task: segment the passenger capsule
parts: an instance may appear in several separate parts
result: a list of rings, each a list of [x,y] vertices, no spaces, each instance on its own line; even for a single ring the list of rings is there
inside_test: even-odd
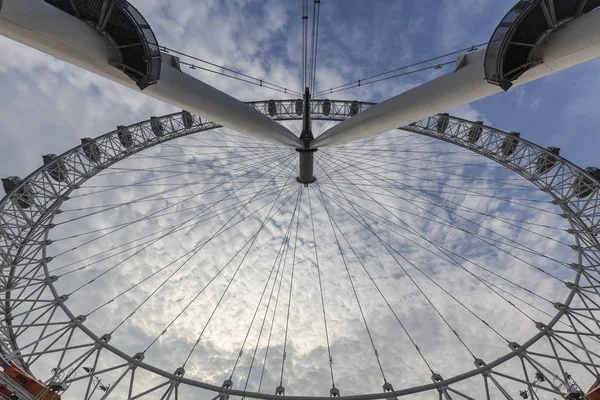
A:
[[[331,101],[327,99],[323,101],[322,110],[324,116],[329,116],[331,112]]]
[[[29,187],[26,184],[18,189],[15,189],[22,183],[22,179],[16,176],[11,176],[13,177],[2,178],[2,183],[4,190],[7,195],[11,193],[16,190],[14,198],[13,196],[13,201],[17,204],[22,208],[26,209],[30,207],[32,203],[33,197],[32,193]]]
[[[439,114],[438,117],[436,125],[437,133],[440,134],[444,134],[446,131],[448,127],[450,119],[449,114],[445,113],[441,114]]]
[[[66,179],[68,174],[65,163],[59,159],[53,163],[54,160],[56,160],[56,154],[48,154],[42,156],[44,165],[48,165],[47,174],[54,180],[58,182],[62,182]]]
[[[558,160],[556,156],[558,156],[560,152],[560,148],[552,147],[548,147],[547,149],[551,154],[544,153],[540,154],[536,162],[536,174],[541,175],[545,174],[553,168]]]
[[[590,195],[594,190],[594,181],[584,174],[580,174],[575,180],[573,185],[573,189],[576,197],[580,198],[584,198]],[[584,170],[588,174],[598,181],[600,181],[600,168],[589,167]]]
[[[277,114],[277,106],[275,101],[273,100],[269,100],[267,105],[268,109],[268,112],[271,117],[275,117]]]
[[[183,124],[185,129],[190,129],[193,127],[194,123],[192,115],[190,112],[183,110],[182,113],[182,118]]]
[[[483,129],[483,123],[482,121],[478,121],[474,123],[473,123],[469,130],[468,138],[469,142],[469,143],[474,144],[478,142],[481,137]]]
[[[501,152],[504,157],[508,157],[513,154],[517,147],[519,143],[520,132],[510,132],[504,140],[501,146]]]
[[[359,105],[358,101],[355,100],[351,102],[350,106],[349,115],[351,116],[355,116],[359,111]]]
[[[129,148],[133,146],[134,142],[132,134],[125,126],[118,126],[117,129],[118,129],[118,133],[117,133],[119,140],[121,144],[124,148]]]
[[[151,127],[153,134],[157,137],[159,137],[164,135],[164,127],[162,122],[160,118],[158,117],[151,117],[150,120]]]
[[[66,385],[50,384],[47,386],[30,375],[21,367],[16,364],[10,363],[4,367],[3,373],[8,380],[13,382],[11,386],[15,386],[19,387],[21,392],[28,393],[27,397],[17,397],[13,395],[11,390],[0,384],[0,398],[4,399],[31,398],[42,400],[61,400],[61,396],[59,393],[66,390]]]
[[[295,111],[298,116],[302,116],[303,114],[303,100],[301,99],[297,99],[295,102]]]
[[[102,153],[101,149],[98,146],[91,138],[82,138],[81,141],[83,145],[83,152],[86,158],[92,162],[97,163],[101,161],[101,157]]]

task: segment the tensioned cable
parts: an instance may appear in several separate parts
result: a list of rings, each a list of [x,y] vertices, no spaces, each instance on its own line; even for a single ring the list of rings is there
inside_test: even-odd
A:
[[[179,209],[152,216],[145,219],[145,222],[158,218],[197,209],[209,205],[215,205],[226,199],[226,198],[221,197],[217,200]],[[78,233],[73,235],[52,239],[53,243],[89,235],[90,234],[96,233],[130,224],[130,222],[123,222],[118,224]],[[226,194],[232,191],[237,191],[237,188],[228,188],[223,190],[211,191],[205,191],[204,194]],[[236,204],[229,204],[215,210],[214,212],[223,210],[228,211],[231,207],[235,208]],[[259,179],[246,182],[242,181],[236,183],[242,184],[257,183],[265,182],[267,180]],[[153,235],[160,231],[137,238],[127,243],[132,243]],[[252,193],[248,193],[239,196],[238,200],[242,201],[244,197],[252,196]],[[144,200],[147,201],[164,201],[164,199],[154,199],[152,200]],[[175,197],[190,197],[191,195],[188,194]],[[215,217],[213,216],[203,219],[205,220]],[[113,247],[113,249],[121,247],[123,245]]]
[[[538,227],[546,229],[550,229],[562,231],[566,231],[566,229],[538,223],[530,221],[526,221],[507,217],[503,216],[494,216],[477,210],[463,209],[457,206],[457,211],[469,213],[473,213],[494,218],[498,220],[503,222],[507,221],[517,224],[514,226],[522,226],[522,224],[527,224]],[[368,192],[382,196],[387,197],[395,197],[381,193],[377,192],[372,192],[363,189],[363,191]],[[416,200],[412,200],[416,203],[431,204],[435,203],[428,201]],[[325,186],[334,181],[324,180],[324,179],[319,182]],[[339,182],[336,183],[342,187],[351,187],[351,185],[344,185]],[[365,186],[371,186],[375,187],[378,185],[370,184],[365,184]],[[533,231],[530,232],[540,235],[540,233]],[[525,228],[519,228],[527,230],[529,230]],[[382,186],[383,189],[387,186]]]
[[[79,245],[63,251],[53,256],[55,258],[75,250],[81,247],[92,243],[96,241],[117,231],[124,229],[132,224],[144,221],[149,217],[156,215],[163,211],[168,209],[179,205],[185,202],[195,198],[201,195],[205,192],[209,190],[208,190],[193,194],[190,197],[183,200],[167,206],[146,216],[142,218],[137,219],[126,225],[122,226],[102,235],[98,236],[83,243]],[[292,155],[288,156],[283,159],[288,159],[292,157]],[[228,182],[234,181],[237,177],[229,180]],[[268,171],[262,174],[264,175],[270,171]],[[227,183],[226,181],[221,184]],[[277,161],[281,163],[281,161]]]
[[[387,383],[383,367],[371,333],[367,321],[363,308],[360,302],[358,294],[353,280],[341,245],[333,223],[332,216],[325,202],[321,198],[321,202],[328,217],[333,234],[347,274],[353,293],[365,327],[366,332],[368,336],[378,365],[384,382]],[[321,190],[317,183],[317,187]]]
[[[287,343],[289,328],[289,324],[291,309],[292,296],[293,290],[294,276],[296,261],[296,253],[298,241],[298,235],[300,216],[300,209],[299,209],[296,223],[296,227],[294,247],[292,262],[291,274],[290,281],[290,286],[288,299],[286,319],[284,339],[283,349],[281,370],[280,379],[280,386],[284,385],[283,384],[284,367],[286,358]],[[302,194],[304,193],[304,186],[302,186],[299,197],[299,203],[301,203]]]
[[[430,244],[442,252],[448,259],[445,258],[426,247],[389,228],[383,224],[381,222],[359,213],[362,218],[367,218],[398,235],[428,252],[440,258],[445,261],[448,261],[472,275],[482,283],[486,282],[507,293],[535,309],[547,315],[547,313],[510,293],[488,282],[484,279],[474,274],[470,271],[466,269],[459,263],[446,253],[450,253],[479,268],[484,270],[501,279],[551,304],[552,302],[530,290],[507,279],[456,253],[442,246],[430,241],[419,233],[413,228],[408,225],[407,226],[420,237],[422,237]],[[520,312],[529,319],[533,320],[529,315],[525,313],[508,300],[492,289],[488,287],[491,290]],[[353,208],[358,205],[352,202],[344,196],[344,192],[338,189],[346,201]],[[337,201],[333,200],[336,204],[354,219],[359,221],[343,207]],[[374,201],[385,209],[385,207],[375,200]],[[354,209],[357,213],[359,212],[355,209]],[[394,222],[393,224],[397,226]]]
[[[302,0],[302,68],[302,85],[301,92],[303,92],[307,86],[307,57],[308,37],[307,39],[308,31],[308,0]]]
[[[259,311],[262,304],[262,301],[267,291],[271,278],[276,266],[278,266],[277,270],[267,305],[265,311],[265,318],[263,320],[257,340],[260,342],[260,338],[261,338],[265,320],[269,309],[276,282],[279,275],[279,271],[282,264],[277,262],[281,256],[282,258],[285,247],[286,241],[285,239],[292,225],[297,207],[299,196],[298,196],[295,208],[289,223],[285,234],[268,276],[255,309],[241,346],[235,363],[231,372],[230,379],[232,379],[238,364],[243,354],[245,346]],[[254,361],[255,361],[256,351],[258,347],[258,342],[254,353],[248,373],[245,387],[244,388],[244,392],[246,389]]]
[[[200,341],[206,329],[212,318],[216,312],[217,305],[213,310],[203,329],[200,333],[194,345],[188,354],[185,361],[183,364],[184,368]],[[270,274],[269,277],[267,281],[267,286],[270,279]],[[277,264],[277,257],[276,259],[274,265]],[[300,190],[295,190],[299,193],[300,193]],[[291,196],[286,199],[291,199]],[[298,197],[300,196],[298,193]],[[274,282],[275,282],[277,278],[276,278]],[[297,199],[296,202],[298,201]],[[279,252],[278,255],[279,257]],[[278,269],[279,271],[279,266]],[[272,269],[271,272],[272,274]],[[262,301],[262,296],[261,299]],[[268,311],[268,306],[267,309]]]
[[[530,320],[534,322],[534,319],[520,309],[513,303],[505,298],[490,287],[491,286],[513,297],[547,316],[552,317],[553,316],[528,302],[476,275],[467,269],[446,253],[450,253],[462,259],[467,262],[472,264],[513,285],[553,305],[553,302],[522,286],[511,281],[452,251],[444,247],[432,242],[419,233],[412,227],[402,220],[401,221],[420,237],[424,238],[427,242],[435,247],[443,253],[449,260],[444,258],[433,252],[431,250],[392,230],[395,233],[414,244],[435,255],[446,261],[449,261],[454,264],[459,268],[470,274],[486,286],[513,307]],[[346,199],[349,203],[361,207],[355,203],[350,202]],[[373,222],[377,223],[377,221],[369,217]],[[381,207],[385,208],[384,206],[380,204]]]
[[[337,158],[344,160],[354,160],[361,159],[370,166],[377,167],[386,172],[393,173],[401,173],[405,174],[408,171],[430,171],[438,173],[476,180],[497,182],[497,180],[493,178],[488,178],[477,176],[467,175],[448,170],[447,166],[442,166],[434,168],[421,165],[417,166],[407,165],[406,163],[413,161],[432,161],[439,162],[439,160],[430,160],[430,158],[445,155],[450,155],[453,153],[433,153],[432,155],[417,159],[403,160],[397,162],[393,162],[377,160],[374,163],[366,160],[367,155],[341,156]],[[432,182],[438,184],[435,179],[444,179],[442,178],[432,178],[406,174],[411,179]],[[505,185],[530,190],[539,190],[538,188],[507,182],[503,182]],[[400,171],[389,168],[387,167],[391,165],[409,167],[411,167]],[[460,189],[460,187],[449,185],[448,186],[454,189]],[[521,181],[524,179],[516,179]],[[438,168],[444,168],[441,170]]]
[[[210,180],[220,176],[225,175],[229,172],[236,172],[242,170],[248,171],[247,170],[248,165],[243,165],[243,166],[216,174],[214,174],[208,177],[185,183],[186,184],[181,184],[181,188],[185,188],[194,184],[206,182],[210,182]],[[281,153],[271,153],[274,154],[278,154],[277,156],[272,154],[269,158],[265,158],[265,154],[257,155],[253,157],[246,157],[241,160],[240,164],[243,162],[247,162],[255,160],[259,160],[259,161],[249,166],[261,165],[261,157],[264,165],[264,161],[269,161],[281,157]],[[70,199],[85,197],[101,193],[105,193],[111,191],[116,190],[121,187],[119,186],[111,188],[104,189],[71,196]],[[199,169],[195,171],[200,171],[209,170],[212,166],[205,166],[204,165],[205,169]],[[179,189],[176,187],[168,190],[170,193]],[[212,168],[216,167],[213,164]]]
[[[212,73],[240,81],[246,83],[265,88],[271,90],[286,94],[291,93],[297,95],[297,93],[288,89],[279,89],[272,87],[266,86],[260,83],[251,81],[246,79],[237,77],[230,75],[194,64],[183,61],[180,61],[180,64],[188,66],[191,70],[200,70]]]
[[[428,190],[433,192],[431,193],[443,193],[449,195],[453,195],[465,197],[477,197],[492,198],[498,200],[508,200],[513,198],[497,196],[474,192],[474,190],[484,190],[497,191],[505,188],[479,188],[473,187],[456,189],[459,191],[453,192],[446,191],[439,187],[433,186],[411,186],[410,188],[406,188],[407,191],[414,190]],[[526,198],[522,198],[514,197],[515,200],[520,201],[538,203],[551,204],[551,200],[547,200]],[[377,188],[377,185],[364,183],[357,181],[361,186]],[[337,182],[342,186],[352,187],[350,186],[352,185],[341,182]],[[417,179],[407,178],[404,181],[418,180]],[[391,188],[393,187],[381,185],[382,188]],[[333,182],[328,180],[324,180],[321,182]],[[449,181],[458,179],[448,178]],[[442,181],[438,184],[442,187]],[[521,189],[513,189],[517,191]],[[352,180],[350,181],[354,182],[356,181]],[[510,188],[506,189],[510,191]],[[460,192],[461,189],[464,192]]]
[[[195,247],[178,258],[172,261],[136,283],[96,308],[87,314],[89,315],[97,311],[148,280],[182,259],[188,255],[198,251],[211,240],[234,228],[236,226],[259,212],[269,204],[269,202],[233,224],[225,228],[226,225],[229,221],[222,226],[221,230],[216,233],[209,239],[205,241],[199,246]],[[190,260],[192,256],[162,283],[164,284]],[[281,193],[286,194],[293,189],[285,191]],[[290,196],[286,199],[292,198]],[[156,291],[160,288],[159,286]]]
[[[324,298],[321,275],[321,266],[319,262],[318,255],[318,247],[316,237],[315,227],[313,215],[313,211],[310,193],[310,187],[309,187],[307,196],[309,201],[309,210],[311,222],[312,231],[313,235],[313,240],[315,251],[315,258],[317,270],[321,303],[322,307],[325,332],[327,348],[329,359],[330,372],[331,374],[332,387],[335,388],[335,385],[333,369],[333,361],[331,353],[330,343],[327,322]]]
[[[479,238],[481,240],[485,242],[489,245],[496,248],[502,252],[545,274],[558,281],[562,282],[563,280],[546,271],[536,266],[520,257],[513,254],[502,248],[488,242],[487,240]],[[389,178],[383,178],[376,173],[366,170],[363,168],[359,170],[378,180],[389,181]],[[429,210],[427,210],[420,206],[413,204],[417,208],[421,209],[425,212],[444,220],[443,218]],[[344,169],[348,170],[348,167],[352,167],[357,168],[357,166],[346,161]],[[452,203],[452,201],[440,197],[426,192],[429,195],[433,197],[437,197],[446,202]],[[401,182],[392,181],[392,184],[398,184],[402,186],[407,186]],[[464,232],[475,237],[478,237],[468,230],[464,230]],[[357,176],[361,177],[357,172],[349,171]],[[376,183],[365,177],[363,178],[372,183]],[[398,190],[403,190],[402,187],[395,186]],[[412,194],[417,197],[423,199],[423,197],[415,194]],[[339,167],[337,173],[340,174]],[[388,189],[383,189],[385,190],[391,193]],[[437,202],[432,204],[437,206]],[[335,161],[339,166],[339,162]],[[541,209],[539,211],[547,211]],[[448,221],[444,221],[449,223]]]
[[[170,326],[172,326],[176,321],[197,299],[204,291],[221,273],[242,251],[246,246],[247,249],[234,273],[230,279],[225,289],[213,311],[202,332],[204,331],[219,306],[227,291],[244,262],[259,234],[266,225],[281,209],[285,205],[286,201],[271,215],[272,212],[286,185],[283,185],[277,198],[272,204],[263,222],[257,231],[219,271],[186,305],[169,323],[157,337],[148,345],[144,351],[144,353],[163,335],[166,333]]]
[[[355,210],[355,211],[360,217],[363,221],[366,228],[379,240],[386,250],[392,257],[396,263],[404,272],[406,276],[410,279],[413,284],[433,309],[440,318],[448,327],[458,340],[474,359],[476,359],[475,355],[460,336],[458,332],[450,323],[433,303],[431,300],[408,272],[404,266],[398,260],[393,254],[389,247],[385,243],[383,240],[375,231],[366,221],[360,213]],[[343,192],[339,191],[343,194],[344,196]]]
[[[477,226],[478,228],[486,230],[507,240],[513,243],[507,243],[493,237],[485,236],[478,234],[472,234],[479,238],[491,240],[502,245],[508,246],[512,248],[516,247],[520,250],[549,260],[558,263],[559,265],[569,267],[569,262],[558,260],[540,252],[522,245],[521,243],[481,224],[460,215],[450,208],[444,207],[440,205],[439,207],[445,210],[449,213]],[[433,218],[429,218],[409,211],[405,208],[398,207],[390,205],[385,206],[390,208],[444,226],[464,232],[465,229],[457,225],[444,220],[441,218],[443,222]],[[561,245],[570,246],[570,244],[561,241],[536,232],[513,224],[506,223],[518,229],[522,229],[528,232],[549,240],[553,241]],[[412,201],[400,196],[386,195],[407,202],[414,206],[416,202],[431,205],[435,203],[416,201]],[[383,194],[363,190],[358,193],[369,193],[379,196]],[[348,194],[364,200],[371,200],[366,198],[353,193]],[[365,208],[354,202],[359,207],[372,214],[372,211]],[[496,219],[495,216],[481,213],[494,219]],[[384,219],[386,218],[373,212],[373,214]],[[321,182],[321,185],[328,187]]]
[[[459,174],[451,172],[437,170],[437,168],[428,168],[420,166],[418,167],[412,167],[407,170],[425,170],[459,176],[471,179],[475,179],[487,181],[499,181],[496,179],[476,177],[468,175]],[[405,174],[409,177],[406,179],[424,180],[438,185],[442,185],[442,183],[436,181],[442,178],[425,178],[409,174]],[[511,204],[518,204],[525,207],[553,214],[557,214],[555,212],[524,204],[511,201]],[[522,188],[522,190],[538,190],[538,189],[511,183],[503,182],[506,185],[514,186],[516,188]],[[394,171],[376,164],[368,163],[368,165],[376,166],[384,169],[392,173],[398,173],[398,171]],[[472,192],[472,190],[446,184],[446,185],[455,189]],[[349,159],[356,160],[358,157],[342,157],[337,158],[344,159]],[[418,188],[411,186],[406,190],[413,189],[418,190]],[[423,190],[423,192],[430,194],[430,192]],[[543,203],[548,203],[545,201],[539,201]],[[501,200],[504,198],[495,197]],[[380,173],[380,177],[385,175]],[[502,188],[503,190],[507,190],[507,188]],[[391,163],[384,163],[387,165]],[[470,189],[476,189],[475,187]]]
[[[287,264],[291,240],[292,229],[289,230],[285,253],[284,257],[280,261],[280,263],[283,262],[283,268],[281,276],[279,283],[277,295],[270,327],[268,339],[262,367],[260,379],[259,381],[258,392],[261,390],[269,352],[273,330],[275,323],[275,318],[277,314],[282,285],[284,278],[285,269]],[[297,202],[298,207],[300,204],[301,198],[303,190],[303,186],[302,185]],[[298,208],[298,215],[300,211]]]
[[[63,274],[58,277],[63,276],[74,272],[79,271],[121,254],[126,253],[139,247],[150,243],[155,239],[150,239],[123,250],[122,250],[76,268],[76,269]],[[173,233],[188,229],[192,229],[200,223],[223,215],[227,212],[234,211],[238,207],[245,207],[242,205],[236,205],[220,213],[216,213],[210,216],[198,220],[191,225],[187,226],[184,225],[174,230]],[[174,225],[169,226],[169,227],[135,239],[115,247],[113,250],[123,247],[135,242],[161,233],[172,229]],[[73,265],[107,253],[103,251],[60,267],[50,271],[52,273],[63,269]],[[262,200],[263,198],[270,197],[278,191],[274,189],[274,191],[266,193],[254,199],[257,200]],[[242,219],[243,221],[263,208],[265,207],[265,205]],[[251,196],[252,194],[246,195]]]
[[[279,274],[281,268],[281,274],[279,288],[280,291],[283,275],[285,271],[285,262],[282,270],[282,262],[287,253],[287,248],[289,248],[289,239],[293,226],[294,219],[299,206],[300,192],[299,192],[292,215],[285,234],[283,238],[280,250],[275,260],[276,263],[279,256],[279,261],[276,273],[268,300],[254,351],[243,390],[246,391],[254,364],[259,345],[262,337],[262,333],[266,322],[268,313]],[[273,322],[274,320],[279,298],[279,291],[278,292],[275,305],[275,309],[273,312]],[[249,335],[252,324],[251,322],[247,335]],[[259,304],[262,303],[262,295]],[[262,373],[261,375],[261,385],[262,383]],[[268,344],[267,346],[267,354],[268,352]],[[243,351],[243,347],[242,345],[241,351]],[[269,344],[270,342],[270,336],[269,338]]]
[[[90,282],[94,282],[99,277],[103,276],[114,269],[118,266],[123,264],[123,263],[143,250],[143,248],[135,253],[129,256],[114,266],[98,275],[93,279],[83,284],[70,293],[72,294],[80,290],[84,287],[90,284]],[[154,240],[152,243],[154,243],[169,235],[173,231],[177,228],[173,228],[172,230]],[[190,218],[179,225],[178,227],[186,223],[195,218],[199,214],[196,214]],[[267,186],[269,185],[265,185],[265,187]]]
[[[193,69],[199,69],[244,82],[269,89],[284,93],[289,93],[298,95],[302,95],[299,93],[276,84],[271,83],[265,80],[257,78],[251,76],[233,69],[216,64],[199,58],[173,49],[161,45],[162,50],[168,53],[173,53],[206,64],[243,77],[242,78],[227,74],[223,72],[212,70],[208,68],[182,61],[180,61],[181,64],[190,66]]]
[[[156,338],[148,345],[144,351],[144,353],[163,335],[167,332],[168,328],[173,325],[176,321],[197,299],[204,291],[242,251],[243,249],[247,247],[247,249],[234,273],[230,279],[227,285],[204,328],[203,327],[202,334],[221,303],[231,284],[244,263],[245,260],[256,239],[264,226],[274,217],[269,218],[270,213],[273,209],[276,201],[272,203],[272,207],[267,215],[266,219],[259,229],[236,253],[198,293],[186,305]],[[277,213],[285,204],[285,203],[275,212]]]
[[[489,43],[490,42],[485,42],[473,46],[457,50],[435,57],[414,63],[391,70],[373,75],[363,79],[350,82],[337,86],[331,88],[327,90],[320,91],[314,96],[318,96],[329,93],[334,93],[338,91],[345,90],[349,88],[348,86],[354,87],[352,85],[363,86],[366,84],[378,82],[407,74],[400,74],[371,82],[363,83],[363,82],[396,72],[431,62],[464,52],[471,52],[476,50],[480,47]],[[446,65],[455,63],[455,61],[451,62],[435,65],[421,70],[437,68],[441,65]],[[416,72],[421,71],[417,70]]]
[[[447,258],[442,257],[442,255],[434,252],[429,248],[403,235],[397,231],[390,228],[380,220],[375,219],[366,215],[362,215],[366,218],[415,245],[427,252],[439,258],[444,261],[449,262],[468,273],[478,280],[497,289],[518,300],[551,318],[554,316],[515,295],[468,270],[452,257],[448,254],[450,254],[485,271],[498,278],[530,294],[543,300],[549,304],[554,304],[554,302],[536,293],[531,290],[512,281],[449,249],[443,246],[436,244],[425,239],[427,243],[432,245],[444,254]],[[328,198],[358,222],[358,220],[336,200],[332,198],[330,194],[324,194]],[[352,206],[360,207],[358,204],[345,200]],[[390,223],[400,228],[398,224],[388,221]],[[512,306],[511,302],[500,296],[503,299]],[[416,233],[413,227],[408,227]],[[416,234],[420,237],[423,235]]]
[[[209,143],[202,143],[202,149],[211,150],[210,152],[203,152],[193,151],[174,144],[164,144],[159,147],[162,149],[167,149],[174,148],[180,151],[180,154],[159,155],[157,154],[152,155],[144,154],[133,155],[127,158],[132,161],[142,159],[173,161],[175,166],[182,165],[189,165],[200,166],[196,171],[198,172],[211,169],[216,166],[223,167],[216,161],[228,162],[232,159],[250,159],[250,156],[263,156],[266,154],[272,155],[277,154],[284,154],[284,148],[276,147],[264,148],[260,146],[249,148],[246,143],[241,144],[244,148],[240,150],[236,150],[234,154],[230,151],[224,150],[214,151],[214,146]],[[184,157],[188,158],[191,156],[200,156],[204,157],[211,156],[211,160],[196,161],[190,162],[183,162],[173,158],[180,157]],[[163,166],[155,166],[142,169],[143,171],[150,170],[155,170]],[[97,176],[102,176],[116,173],[108,173],[100,174]],[[166,179],[166,177],[160,177],[154,180]],[[225,157],[217,157],[217,155],[222,155]],[[182,171],[174,171],[175,174]],[[258,154],[257,149],[262,151]],[[80,197],[76,195],[71,197]],[[137,169],[129,169],[134,171]],[[204,165],[205,169],[201,168]],[[98,193],[103,191],[93,192]]]
[[[317,62],[318,46],[319,27],[320,13],[320,0],[314,0],[313,10],[312,33],[311,59],[310,78],[309,82],[310,92],[315,93],[316,79]]]
[[[456,64],[456,61],[450,61],[431,66],[429,66],[414,70],[398,74],[383,78],[378,79],[373,81],[365,82],[359,81],[355,86],[351,86],[334,90],[332,89],[329,91],[315,95],[315,97],[320,96],[324,94],[331,94],[340,92],[359,87],[362,87],[381,82],[399,77],[411,75],[429,70],[433,70],[440,69],[447,66]]]
[[[116,207],[123,207],[131,204],[130,201],[123,201],[125,202],[102,204],[82,207],[62,210],[61,209],[62,213],[69,212],[76,212],[87,211],[97,209],[106,209],[106,211],[111,211],[107,208]],[[229,188],[220,188],[216,187],[211,191],[206,193],[217,194],[230,191],[235,189]],[[164,201],[164,198],[150,198],[142,200],[135,201],[136,204],[147,203],[159,201]],[[191,196],[189,193],[185,194],[169,196],[169,200],[178,199]],[[237,183],[247,183],[242,181],[241,181]],[[60,239],[53,239],[53,241],[57,241]],[[263,178],[257,181],[262,182]],[[94,232],[98,230],[96,230],[89,232]]]
[[[125,202],[125,204],[129,204],[144,200],[145,200],[169,193],[176,192],[181,189],[185,189],[196,185],[203,184],[216,185],[216,186],[206,190],[205,192],[209,191],[226,183],[244,176],[250,175],[249,168],[256,167],[258,171],[262,168],[268,168],[267,163],[271,161],[278,161],[286,157],[284,156],[275,156],[267,158],[263,155],[262,157],[257,156],[247,160],[248,161],[259,160],[249,164],[243,164],[239,167],[215,174],[206,178],[203,178],[189,182],[181,183],[177,186],[150,194]],[[57,226],[72,222],[98,214],[101,212],[110,210],[119,207],[121,203],[109,207],[105,210],[96,211],[91,213],[72,218],[55,224]],[[215,177],[230,176],[232,172],[239,172],[241,171],[246,171],[243,174],[236,176],[225,182],[211,182]],[[91,193],[84,193],[78,197],[83,197],[88,195]],[[99,193],[97,192],[92,192],[92,194]],[[193,196],[193,194],[189,194],[188,196]],[[287,156],[294,155],[292,153]]]
[[[80,237],[110,229],[126,226],[131,224],[131,221],[94,229],[87,231],[75,233],[71,235],[52,239],[53,243]],[[164,202],[165,198],[155,198],[151,199],[146,199],[138,201],[131,201],[103,206],[97,206],[91,207],[91,209],[104,207],[94,215],[115,210],[121,207],[129,206],[133,204],[138,204],[144,202],[157,201]],[[139,221],[147,221],[165,216],[179,213],[199,208],[204,205],[213,204],[221,200],[217,200],[212,202],[205,202],[205,203],[184,208],[179,208],[175,210],[161,213],[146,217]],[[233,182],[227,181],[222,184],[207,190],[202,191],[202,194],[207,194],[215,195],[227,193],[233,190],[237,190],[234,188],[228,188],[217,190],[212,190]],[[236,184],[259,183],[266,181],[266,179],[255,179],[257,178],[247,181],[237,180]],[[172,196],[168,200],[172,200],[180,198],[190,198],[195,195],[190,194],[184,194],[186,195]],[[179,205],[188,199],[184,199]],[[161,210],[166,210],[166,207]]]
[[[248,248],[243,256],[241,260],[220,297],[212,312],[199,335],[195,345],[185,361],[186,363],[199,342],[221,303],[234,279],[242,266],[254,243],[262,230],[279,212],[293,195],[289,197],[282,204],[273,214],[271,214],[282,193],[284,188],[292,175],[288,175],[288,179],[282,188],[277,198],[272,202],[271,207],[261,225],[254,235],[248,240],[218,273],[219,274],[237,257],[246,246],[248,246]],[[206,288],[216,277],[216,275],[194,298],[176,318],[177,319],[189,306]],[[174,321],[174,320],[168,325],[170,326]]]
[[[477,179],[479,178],[465,175],[444,171],[440,171],[434,168],[420,167],[413,167],[413,168],[402,171],[402,174],[415,179],[441,185],[442,183],[430,178],[422,177],[408,173],[405,171],[423,170],[440,173],[444,173],[471,179]],[[511,204],[516,204],[523,207],[555,215],[561,215],[555,211],[544,209],[526,204],[511,202]],[[407,189],[400,189],[405,190],[414,189],[430,196],[440,198],[437,195],[426,190],[421,189],[401,183],[400,184]],[[362,162],[370,166],[382,169],[385,171],[397,173],[399,171],[395,171],[380,165],[374,164],[363,160]],[[377,173],[377,180],[384,180],[389,181],[392,179],[385,177],[385,174]],[[447,184],[444,185],[448,187],[459,190],[469,190],[458,186]],[[356,161],[356,157],[338,157],[339,159]],[[533,191],[539,189],[523,186],[521,190],[529,190]],[[505,185],[519,187],[520,185],[509,183],[504,183]],[[357,167],[354,164],[344,161],[348,166]],[[481,180],[485,180],[496,181],[493,179],[485,178],[481,178]],[[392,186],[398,189],[398,187],[393,185],[397,183],[392,180]],[[360,178],[364,178],[359,175],[356,175]],[[503,201],[501,197],[497,199]],[[447,199],[442,199],[445,201],[450,201]],[[363,168],[358,170],[364,170]],[[416,194],[412,194],[418,197]]]

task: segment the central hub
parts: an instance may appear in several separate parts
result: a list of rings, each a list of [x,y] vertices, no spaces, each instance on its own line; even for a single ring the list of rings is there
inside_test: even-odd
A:
[[[299,154],[299,176],[297,177],[297,181],[303,184],[309,184],[314,182],[318,179],[314,175],[314,154],[318,149],[296,149]]]
[[[302,132],[300,138],[304,142],[304,147],[296,149],[299,154],[299,174],[297,181],[303,184],[307,185],[316,181],[316,177],[314,177],[314,154],[318,149],[311,149],[310,144],[314,139],[311,128],[311,117],[310,102],[311,98],[309,88],[306,88],[304,96],[303,113],[303,123]]]

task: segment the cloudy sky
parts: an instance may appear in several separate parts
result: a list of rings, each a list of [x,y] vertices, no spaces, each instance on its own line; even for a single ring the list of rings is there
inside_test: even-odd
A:
[[[548,321],[553,301],[562,301],[567,294],[561,281],[572,277],[561,263],[573,262],[572,239],[562,231],[567,225],[547,198],[526,181],[465,150],[396,131],[360,144],[321,152],[316,167],[319,184],[304,189],[295,183],[295,152],[271,147],[248,151],[256,143],[228,130],[219,130],[181,139],[131,157],[97,176],[73,194],[51,235],[52,270],[61,276],[57,284],[60,293],[72,293],[69,305],[75,315],[91,313],[86,324],[99,335],[114,331],[111,343],[131,355],[146,350],[146,362],[171,372],[185,363],[187,377],[219,385],[233,373],[234,387],[273,393],[279,383],[285,347],[284,385],[288,394],[328,395],[332,377],[343,395],[381,391],[383,376],[398,389],[431,382],[431,369],[446,378],[473,369],[473,354],[489,362],[508,351],[504,338],[521,343],[537,331],[531,321],[472,274],[515,296],[519,308],[536,320]],[[178,110],[1,37],[0,81],[2,86],[0,169],[2,176],[26,176],[41,164],[41,154],[62,153],[79,144],[79,137],[94,137],[129,124]],[[324,89],[485,41],[514,1],[322,1],[317,88]],[[234,0],[132,1],[151,24],[160,44],[300,91],[300,1]],[[595,61],[453,111],[454,115],[477,120],[506,131],[517,131],[538,145],[562,147],[561,155],[583,167],[596,164],[600,116],[596,113],[599,61]],[[379,102],[444,72],[438,70],[334,94],[336,98]],[[195,76],[247,102],[288,96],[217,76],[190,71]],[[140,369],[134,395],[163,381]],[[467,381],[458,388],[479,399],[483,385]],[[46,378],[55,359],[42,359],[33,370]],[[81,398],[85,385],[75,384],[64,399]],[[98,365],[119,365],[118,358],[104,352]],[[210,399],[212,394],[185,387],[181,393]],[[116,381],[122,369],[102,375],[106,384]],[[151,195],[152,201],[122,204]],[[125,396],[126,388],[121,384],[114,397]],[[508,385],[515,397],[522,385]],[[89,216],[116,203],[119,207]],[[436,392],[413,397],[436,398]],[[292,259],[297,260],[292,284]],[[178,231],[156,241],[177,226]],[[315,125],[318,134],[327,124]]]

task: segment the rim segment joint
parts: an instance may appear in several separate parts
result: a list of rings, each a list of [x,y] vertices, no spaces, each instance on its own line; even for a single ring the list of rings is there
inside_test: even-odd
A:
[[[69,295],[68,294],[64,294],[55,299],[54,302],[57,305],[65,302],[69,299]]]

